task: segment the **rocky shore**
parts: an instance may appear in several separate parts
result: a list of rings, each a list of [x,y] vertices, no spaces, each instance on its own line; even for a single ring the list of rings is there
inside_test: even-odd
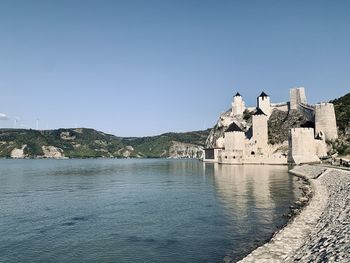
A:
[[[350,171],[318,166],[304,165],[296,167],[290,171],[293,174],[307,179],[310,183],[312,191],[312,198],[302,211],[290,221],[286,227],[277,232],[269,242],[255,250],[239,262],[243,263],[252,262],[350,262]]]

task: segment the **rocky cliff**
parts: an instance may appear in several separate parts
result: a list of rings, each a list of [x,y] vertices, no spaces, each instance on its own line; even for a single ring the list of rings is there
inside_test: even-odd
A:
[[[271,114],[268,123],[269,139],[269,143],[273,145],[276,144],[282,144],[288,140],[288,133],[290,128],[301,127],[314,127],[314,123],[309,122],[301,113],[296,110],[293,110],[289,112],[281,111],[277,109],[274,109]],[[230,116],[231,110],[229,110],[224,113],[220,115],[219,119],[211,131],[206,141],[205,145],[207,148],[216,147],[221,147],[219,138],[223,136],[225,131],[232,122],[235,122],[246,134],[248,138],[251,136],[252,113],[248,111],[244,112],[243,116]]]
[[[291,110],[287,112],[274,109],[268,121],[268,135],[269,143],[273,145],[274,144],[284,143],[282,142],[288,141],[289,131],[291,128],[306,127],[310,127],[314,128],[315,126],[314,122],[309,122],[303,114],[296,110]]]
[[[205,146],[206,148],[221,147],[221,143],[220,139],[218,142],[218,139],[223,137],[225,131],[232,122],[234,122],[241,127],[244,131],[248,132],[250,127],[251,127],[251,114],[247,111],[245,111],[243,116],[242,117],[238,116],[231,116],[231,109],[230,109],[220,115],[218,120],[214,127],[210,131],[208,138],[206,139]]]

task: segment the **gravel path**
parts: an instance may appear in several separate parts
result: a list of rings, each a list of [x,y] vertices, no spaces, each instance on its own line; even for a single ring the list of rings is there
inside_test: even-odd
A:
[[[270,242],[258,248],[239,262],[342,262],[350,262],[350,172],[341,170],[317,166],[304,165],[295,167],[291,172],[296,175],[304,177],[309,180],[313,192],[313,196],[307,206],[284,228],[275,234]]]

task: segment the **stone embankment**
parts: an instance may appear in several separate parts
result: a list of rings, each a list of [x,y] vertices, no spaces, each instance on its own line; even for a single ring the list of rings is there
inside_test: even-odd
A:
[[[250,262],[350,262],[350,171],[346,171],[338,169],[316,166],[305,165],[294,168],[291,173],[305,178],[310,182],[313,192],[313,196],[306,207],[302,211],[299,215],[295,216],[287,226],[275,234],[273,238],[266,244],[258,248],[239,262],[245,263]]]

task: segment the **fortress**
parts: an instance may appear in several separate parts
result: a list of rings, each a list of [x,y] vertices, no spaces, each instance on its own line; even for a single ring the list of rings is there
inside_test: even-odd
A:
[[[327,157],[327,142],[338,138],[334,107],[332,103],[319,103],[315,105],[309,105],[306,98],[305,89],[302,87],[290,89],[290,101],[281,103],[271,103],[269,95],[263,92],[257,97],[257,103],[256,107],[246,107],[242,96],[238,93],[234,96],[231,109],[227,112],[221,115],[218,123],[213,129],[220,127],[224,128],[222,133],[209,135],[207,142],[211,140],[211,147],[207,147],[204,151],[204,156],[203,161],[208,162],[214,162],[224,164],[281,164],[296,163],[294,164],[320,162],[320,158]],[[289,114],[296,113],[300,113],[307,122],[303,127],[290,127],[288,139],[280,143],[275,144],[269,143],[268,122],[271,115],[274,111],[281,111]],[[249,118],[250,122],[246,122]]]

